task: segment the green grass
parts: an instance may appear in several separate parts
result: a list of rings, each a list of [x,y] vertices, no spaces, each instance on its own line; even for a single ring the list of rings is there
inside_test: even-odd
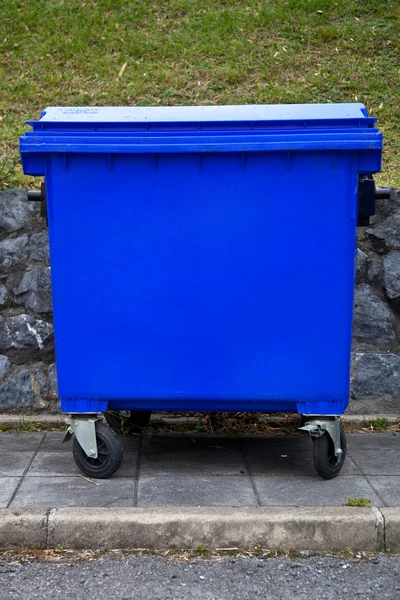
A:
[[[265,1],[229,0],[21,0],[2,0],[0,6],[0,187],[37,184],[33,178],[23,177],[18,159],[18,137],[26,131],[25,120],[38,116],[47,105],[139,105],[337,102],[362,101],[379,120],[379,126],[385,134],[384,167],[379,182],[400,187],[400,148],[399,75],[400,3],[396,0],[272,0]]]

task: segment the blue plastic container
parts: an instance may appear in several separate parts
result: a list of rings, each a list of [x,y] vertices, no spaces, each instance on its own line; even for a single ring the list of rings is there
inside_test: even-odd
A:
[[[382,138],[362,104],[137,108],[47,108],[20,142],[24,173],[46,177],[59,395],[63,411],[75,413],[103,412],[108,408],[124,410],[284,411],[318,415],[341,415],[348,404],[353,297],[355,273],[358,177],[380,171]]]

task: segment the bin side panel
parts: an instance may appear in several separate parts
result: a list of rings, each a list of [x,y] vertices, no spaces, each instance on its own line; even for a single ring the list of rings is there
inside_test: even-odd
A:
[[[114,400],[114,408],[179,408],[272,411],[309,407],[308,412],[343,413],[348,401],[354,272],[357,152],[325,152],[131,155],[53,155],[48,158],[47,177],[54,310],[59,392],[68,407],[68,398]]]

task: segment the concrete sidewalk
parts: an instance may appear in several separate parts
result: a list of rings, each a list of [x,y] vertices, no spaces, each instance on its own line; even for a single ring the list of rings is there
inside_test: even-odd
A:
[[[61,543],[65,548],[99,547],[184,548],[205,544],[209,547],[229,546],[309,549],[331,551],[351,549],[400,551],[400,439],[400,432],[347,434],[348,452],[345,465],[339,477],[325,482],[316,475],[312,460],[312,441],[306,436],[264,435],[260,436],[230,437],[184,434],[145,435],[141,438],[123,438],[124,460],[120,470],[109,480],[92,481],[82,477],[73,460],[71,443],[61,445],[63,432],[24,433],[2,432],[0,438],[0,547],[27,545],[49,548]],[[347,497],[369,498],[373,508],[350,508],[345,506]]]
[[[213,437],[205,435],[175,434],[123,438],[124,458],[122,466],[111,479],[96,481],[96,485],[82,478],[72,456],[72,443],[61,444],[64,432],[27,433],[3,432],[0,436],[0,507],[141,507],[185,506],[192,507],[313,506],[338,506],[346,504],[346,496],[370,498],[373,506],[382,508],[400,505],[400,433],[391,432],[347,434],[348,452],[345,464],[339,478],[325,482],[316,475],[312,460],[312,441],[306,436],[269,435],[245,437]]]

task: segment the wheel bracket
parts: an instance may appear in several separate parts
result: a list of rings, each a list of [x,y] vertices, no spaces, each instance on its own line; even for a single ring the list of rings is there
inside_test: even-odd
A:
[[[93,459],[98,458],[98,453],[96,437],[96,422],[102,419],[98,418],[84,419],[73,417],[65,420],[69,427],[64,440],[65,442],[74,434],[78,442],[88,457]]]
[[[319,437],[327,433],[331,438],[333,442],[334,446],[335,456],[338,457],[343,453],[340,442],[340,418],[334,418],[336,419],[324,421],[320,420],[311,420],[307,422],[304,426],[299,428],[301,430],[308,431],[311,437]]]

